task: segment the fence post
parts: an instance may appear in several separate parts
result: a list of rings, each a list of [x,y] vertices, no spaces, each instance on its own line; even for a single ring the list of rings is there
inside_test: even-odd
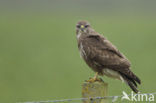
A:
[[[102,81],[97,81],[92,83],[88,82],[84,82],[82,85],[82,97],[85,98],[89,98],[87,100],[83,100],[83,103],[107,103],[107,100],[105,99],[92,99],[95,97],[101,97],[108,96],[108,84]]]

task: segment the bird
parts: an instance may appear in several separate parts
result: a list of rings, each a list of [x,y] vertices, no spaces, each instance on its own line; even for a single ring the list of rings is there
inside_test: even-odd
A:
[[[112,44],[109,40],[102,35],[97,32],[93,29],[88,21],[82,20],[80,21],[78,21],[76,25],[76,35],[78,47],[80,54],[80,55],[89,67],[95,72],[95,76],[86,81],[91,82],[99,81],[101,80],[97,77],[100,76],[105,76],[116,79],[120,80],[125,83],[136,93],[140,92],[139,91],[137,88],[137,84],[141,84],[141,80],[133,73],[130,67],[131,65],[130,61]]]

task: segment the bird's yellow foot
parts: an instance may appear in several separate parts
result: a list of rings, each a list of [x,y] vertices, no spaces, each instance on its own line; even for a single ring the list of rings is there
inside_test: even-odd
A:
[[[104,81],[100,78],[91,78],[88,80],[85,81],[88,82],[92,83],[97,81],[101,82]]]
[[[100,78],[98,78],[98,73],[96,73],[94,77],[89,79],[90,80],[86,80],[86,82],[88,82],[92,83],[97,81],[101,82],[104,81]]]

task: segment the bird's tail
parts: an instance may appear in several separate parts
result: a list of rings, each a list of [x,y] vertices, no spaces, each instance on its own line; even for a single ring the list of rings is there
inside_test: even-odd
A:
[[[138,93],[139,92],[137,88],[137,83],[139,84],[141,84],[141,80],[136,75],[131,72],[131,76],[122,73],[120,73],[126,83],[129,85],[130,88],[132,89],[135,93]],[[138,82],[136,83],[136,82]]]

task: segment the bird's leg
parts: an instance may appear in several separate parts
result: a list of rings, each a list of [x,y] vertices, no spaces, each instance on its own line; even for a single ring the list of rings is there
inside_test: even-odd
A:
[[[98,72],[96,72],[93,78],[94,80],[98,79]]]
[[[102,79],[100,78],[98,78],[98,73],[97,71],[94,77],[89,79],[90,80],[85,80],[88,82],[93,82],[100,81],[101,83]]]

